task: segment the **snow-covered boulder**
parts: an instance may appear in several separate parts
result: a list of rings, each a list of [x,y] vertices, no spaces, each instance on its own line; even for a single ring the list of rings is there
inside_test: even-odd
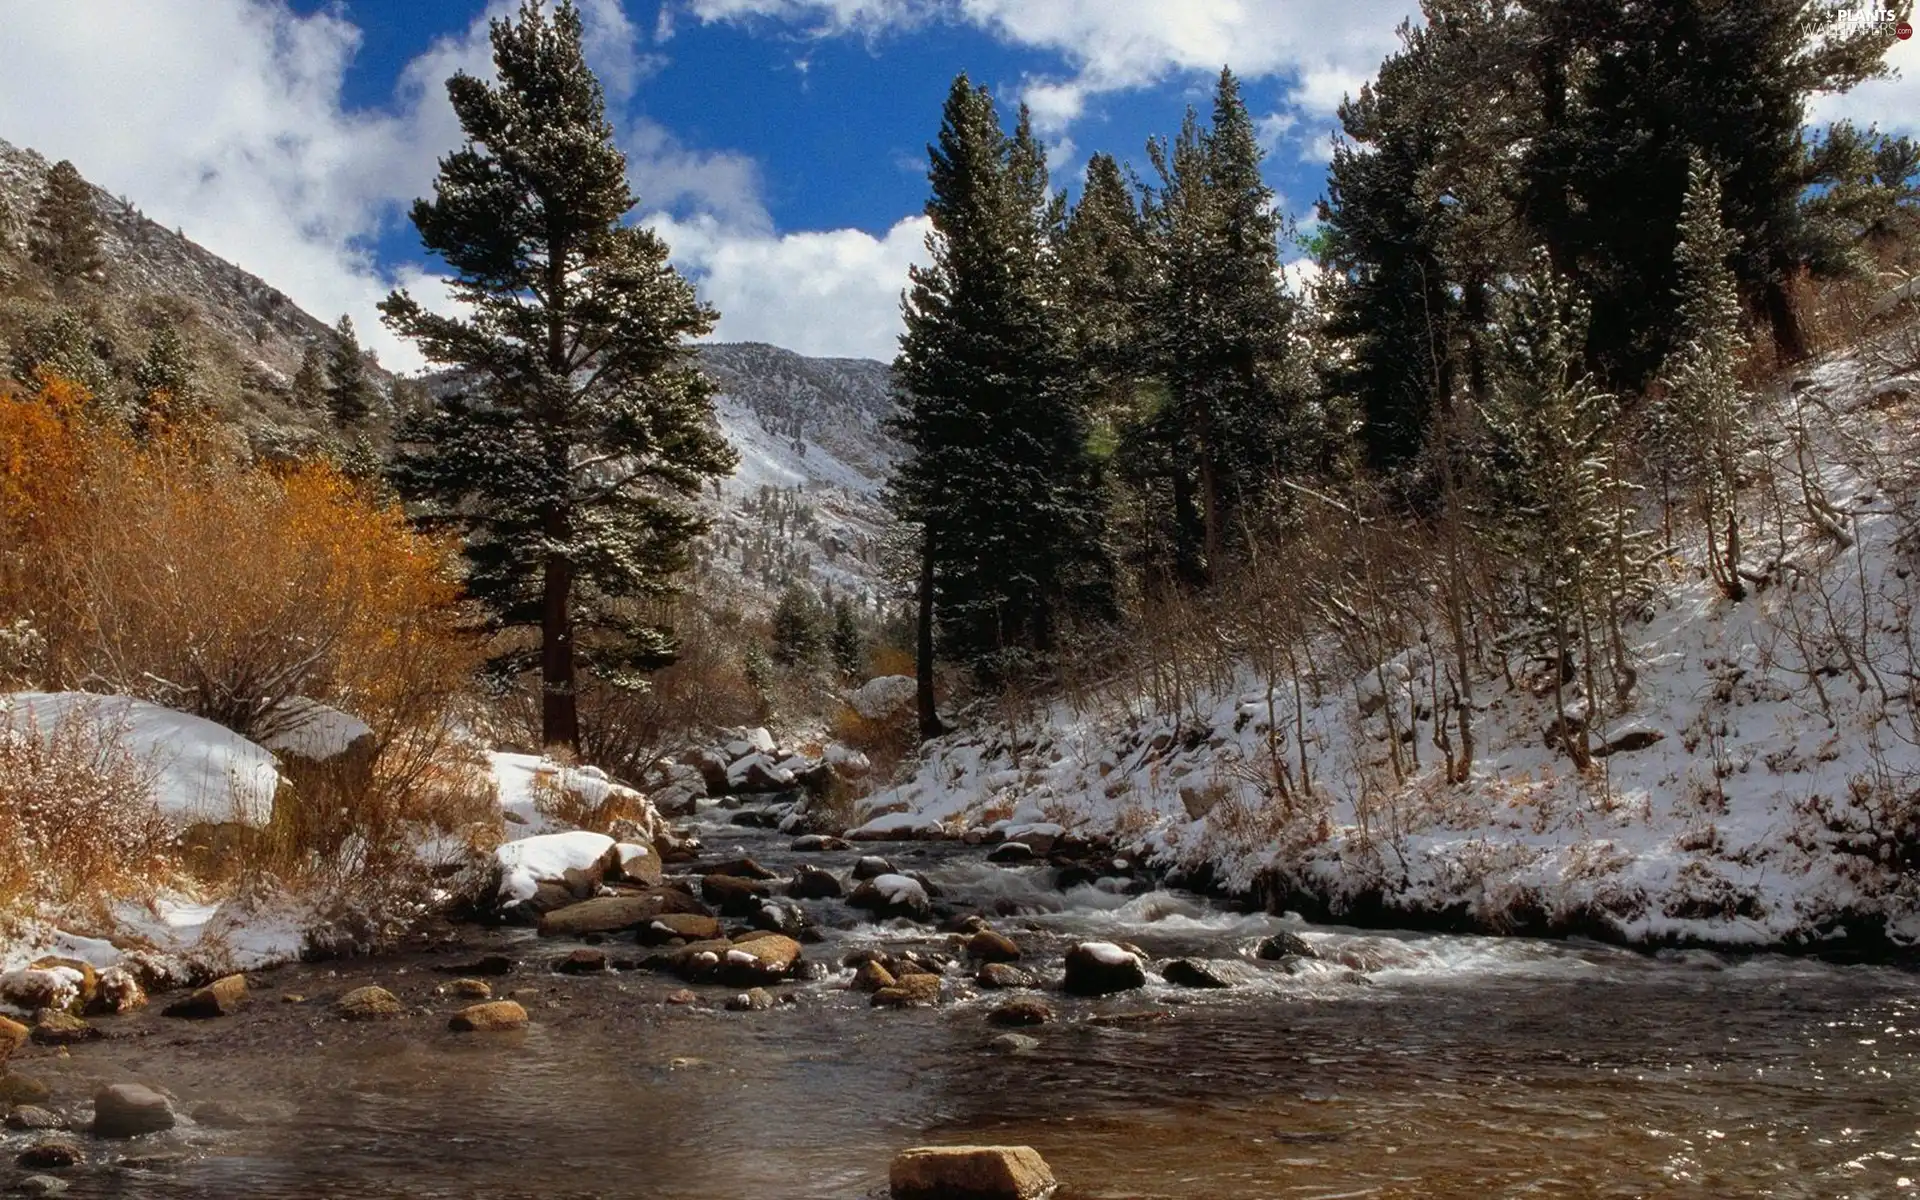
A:
[[[728,772],[729,790],[735,792],[758,793],[784,790],[795,785],[795,777],[793,772],[773,762],[765,754],[755,753],[731,765]]]
[[[32,736],[46,741],[75,723],[91,727],[102,738],[112,740],[152,772],[152,795],[162,814],[177,826],[230,822],[263,827],[270,819],[281,776],[274,754],[266,748],[211,721],[134,698],[79,692],[17,692],[0,697],[0,722],[14,736]]]
[[[610,779],[603,770],[592,766],[568,767],[538,755],[495,752],[488,755],[503,815],[515,828],[540,833],[561,832],[568,828],[541,810],[544,801],[550,811],[558,801],[570,808],[626,818],[648,839],[660,839],[670,828],[644,794]]]
[[[607,835],[583,831],[537,835],[505,843],[496,848],[495,859],[500,871],[498,897],[504,903],[522,903],[534,899],[542,883],[569,884],[568,872],[595,878],[619,861],[614,840]]]
[[[903,918],[923,922],[931,919],[931,901],[926,889],[918,880],[900,874],[883,874],[860,883],[848,900],[849,905],[870,911],[876,919]]]
[[[915,704],[917,683],[914,677],[904,675],[878,676],[847,694],[846,701],[862,718],[873,721],[885,720],[903,714]]]
[[[281,707],[279,727],[259,742],[278,757],[285,773],[296,787],[332,784],[349,793],[360,791],[370,784],[376,749],[375,731],[361,719],[343,711],[303,697],[296,697]]]
[[[828,745],[825,752],[824,760],[835,773],[844,779],[857,779],[866,776],[872,769],[871,761],[865,753],[836,741]]]
[[[1069,993],[1086,996],[1096,996],[1145,987],[1146,973],[1140,957],[1128,949],[1110,942],[1085,942],[1075,946],[1066,954],[1064,989]]]

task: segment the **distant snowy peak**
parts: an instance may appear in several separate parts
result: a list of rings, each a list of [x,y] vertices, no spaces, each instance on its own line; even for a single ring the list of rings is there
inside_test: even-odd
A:
[[[752,412],[764,432],[793,446],[805,443],[824,450],[840,463],[868,480],[883,480],[902,450],[884,425],[896,410],[889,366],[873,360],[814,358],[760,343],[703,345],[699,352],[700,366],[736,406],[735,419],[743,412]],[[845,480],[831,479],[833,486],[845,486]]]

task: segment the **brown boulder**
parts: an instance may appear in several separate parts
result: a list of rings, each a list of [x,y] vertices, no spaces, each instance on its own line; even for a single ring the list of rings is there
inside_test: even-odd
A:
[[[621,932],[638,928],[665,914],[684,913],[705,914],[706,907],[678,889],[659,887],[638,894],[600,897],[572,904],[547,914],[540,919],[538,931],[542,936],[580,936]]]
[[[708,915],[691,913],[664,913],[641,925],[637,931],[637,939],[641,945],[664,945],[675,939],[681,939],[688,942],[716,940],[722,937],[721,924],[717,918]]]
[[[848,985],[850,989],[863,992],[872,993],[897,986],[897,979],[886,968],[877,962],[869,961],[861,965]]]
[[[527,1011],[517,1002],[512,1000],[497,1000],[470,1006],[453,1015],[449,1021],[449,1029],[461,1032],[480,1032],[516,1030],[525,1028],[529,1022]]]
[[[760,901],[771,896],[771,886],[764,881],[722,874],[711,874],[702,879],[702,894],[706,900],[717,908],[722,915],[734,917],[748,917],[760,907]]]
[[[914,1148],[900,1153],[892,1162],[889,1174],[891,1200],[1041,1200],[1058,1186],[1043,1158],[1030,1147],[955,1146]]]
[[[453,995],[484,1000],[492,998],[492,987],[484,980],[469,978],[455,979],[447,987],[447,991]]]
[[[80,977],[76,1013],[92,1003],[98,991],[98,976],[93,966],[82,960],[63,957],[43,957],[33,962],[30,969],[45,970],[64,968],[77,973]]]
[[[27,1026],[0,1015],[0,1065],[4,1065],[13,1052],[26,1042],[30,1032]]]
[[[1144,987],[1146,982],[1145,969],[1139,957],[1126,949],[1107,942],[1087,942],[1072,947],[1066,955],[1064,988],[1068,993],[1084,996],[1097,996]]]
[[[983,965],[974,978],[983,987],[997,989],[1028,988],[1037,987],[1037,981],[1030,973],[1006,963],[994,962]]]
[[[177,1120],[167,1098],[159,1092],[140,1084],[124,1083],[101,1088],[94,1096],[94,1112],[93,1131],[96,1136],[106,1138],[128,1138],[173,1128]]]
[[[657,887],[662,883],[664,876],[663,860],[660,852],[650,839],[629,838],[615,846],[620,855],[612,876],[649,887]]]
[[[404,1015],[404,1006],[394,994],[382,987],[369,985],[351,990],[334,1002],[333,1011],[339,1017],[349,1020],[372,1020],[396,1018]]]
[[[940,976],[928,974],[918,974],[899,977],[894,986],[881,989],[873,994],[871,1002],[872,1007],[923,1007],[936,1005],[940,998],[942,983]]]
[[[103,1036],[101,1031],[89,1025],[86,1021],[67,1012],[49,1009],[41,1012],[37,1017],[31,1035],[34,1042],[45,1045],[64,1046],[76,1044]]]
[[[244,975],[234,974],[223,977],[170,1005],[163,1011],[165,1016],[195,1019],[204,1019],[231,1015],[247,998],[247,983]]]
[[[582,948],[573,951],[566,957],[555,962],[554,970],[560,973],[578,975],[602,973],[607,970],[608,963],[606,953],[598,949]]]
[[[1017,1027],[1044,1024],[1054,1019],[1054,1012],[1050,1005],[1035,996],[1010,1000],[999,1005],[989,1012],[987,1019],[990,1024],[1007,1027]]]
[[[149,999],[136,974],[124,967],[116,966],[101,972],[98,978],[98,989],[88,1008],[89,1012],[112,1015],[125,1013],[145,1006]]]
[[[990,930],[983,930],[974,934],[967,940],[966,951],[969,958],[984,962],[1011,962],[1021,958],[1021,951],[1013,940],[1000,933]]]
[[[72,1142],[64,1139],[50,1139],[33,1143],[24,1148],[16,1157],[15,1161],[21,1168],[31,1170],[64,1169],[78,1165],[81,1160],[80,1148]]]
[[[775,982],[786,977],[801,956],[801,945],[793,939],[777,933],[757,932],[745,936],[720,953],[716,974],[720,981],[729,985],[747,987]]]
[[[778,878],[778,873],[768,868],[749,857],[744,857],[720,862],[705,866],[700,869],[702,876],[722,875],[751,880],[768,881]]]

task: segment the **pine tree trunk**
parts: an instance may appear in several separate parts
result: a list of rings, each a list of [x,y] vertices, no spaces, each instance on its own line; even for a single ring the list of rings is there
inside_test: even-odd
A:
[[[1809,357],[1806,333],[1796,305],[1785,281],[1773,278],[1766,283],[1764,301],[1773,336],[1777,361],[1782,365],[1797,363]]]
[[[579,731],[575,681],[575,662],[571,623],[572,564],[564,555],[549,551],[545,557],[543,586],[541,666],[542,684],[542,741],[544,747],[559,747],[573,753],[579,747]],[[564,522],[552,521],[550,527],[563,526]]]
[[[1219,475],[1217,463],[1218,454],[1210,404],[1202,404],[1199,415],[1200,483],[1204,536],[1203,541],[1204,562],[1201,567],[1201,580],[1210,585],[1216,578],[1222,562],[1223,544]]]
[[[916,670],[916,698],[919,728],[922,740],[937,737],[946,732],[936,710],[934,684],[934,628],[933,624],[934,564],[930,536],[922,536],[921,559],[917,590]]]

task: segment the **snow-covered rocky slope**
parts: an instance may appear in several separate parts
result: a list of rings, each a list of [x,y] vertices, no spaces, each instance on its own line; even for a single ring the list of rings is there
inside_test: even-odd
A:
[[[1701,545],[1686,545],[1666,566],[1654,619],[1631,631],[1640,676],[1630,711],[1609,720],[1594,740],[1619,747],[1583,774],[1543,737],[1553,702],[1494,675],[1477,681],[1479,756],[1465,785],[1448,785],[1431,744],[1432,716],[1420,700],[1423,646],[1387,663],[1392,705],[1382,703],[1374,665],[1320,656],[1321,677],[1280,686],[1270,714],[1268,681],[1245,666],[1183,722],[1157,712],[1140,696],[1087,711],[1058,702],[1035,718],[937,742],[910,779],[871,798],[869,834],[908,836],[1044,822],[1115,836],[1121,844],[1268,902],[1329,918],[1503,931],[1581,932],[1638,944],[1913,946],[1920,938],[1920,728],[1912,616],[1920,586],[1920,377],[1920,341],[1896,330],[1849,354],[1825,360],[1763,401],[1744,503],[1749,565],[1762,580],[1742,602],[1727,601],[1705,577]],[[1306,745],[1312,793],[1270,800],[1269,719]],[[1396,780],[1387,765],[1390,711],[1416,765]]]

